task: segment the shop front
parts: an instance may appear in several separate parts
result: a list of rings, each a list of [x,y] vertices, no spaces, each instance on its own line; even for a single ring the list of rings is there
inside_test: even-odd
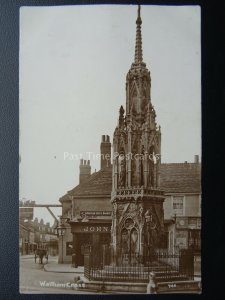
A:
[[[84,252],[88,249],[95,253],[99,253],[100,256],[104,250],[108,250],[110,245],[111,233],[111,220],[100,220],[96,219],[96,220],[92,219],[87,222],[75,222],[71,221],[69,222],[71,226],[71,231],[73,235],[73,251],[76,255],[76,262],[78,266],[84,266]]]

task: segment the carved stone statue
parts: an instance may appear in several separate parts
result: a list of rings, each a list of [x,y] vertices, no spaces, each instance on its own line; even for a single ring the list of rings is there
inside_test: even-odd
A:
[[[119,159],[119,186],[125,186],[126,172],[126,166],[125,157],[123,157]]]
[[[125,113],[123,106],[121,105],[119,112],[120,113],[120,117],[123,117],[124,115],[124,111]]]

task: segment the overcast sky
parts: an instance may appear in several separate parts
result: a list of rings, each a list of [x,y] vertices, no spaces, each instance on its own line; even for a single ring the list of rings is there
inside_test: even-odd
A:
[[[78,183],[79,173],[79,161],[74,158],[82,153],[84,159],[89,159],[89,152],[93,152],[91,159],[92,172],[99,170],[100,162],[94,159],[94,154],[98,154],[102,134],[109,134],[111,139],[118,119],[118,112],[121,104],[125,106],[125,83],[126,75],[134,59],[137,6],[131,5],[85,5],[87,6],[21,7],[20,16],[20,152],[21,157],[20,170],[20,198],[32,199],[39,203],[54,203],[59,204],[58,199]],[[162,137],[162,162],[193,162],[195,154],[201,155],[201,103],[200,10],[199,6],[141,6],[142,25],[143,59],[151,73],[152,84],[151,97],[157,116],[157,123],[161,125]],[[45,209],[35,209],[35,216],[53,223],[53,219]],[[61,215],[60,209],[54,209],[55,215]]]

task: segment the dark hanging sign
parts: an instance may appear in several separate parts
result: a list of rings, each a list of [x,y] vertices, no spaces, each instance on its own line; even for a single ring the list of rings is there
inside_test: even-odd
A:
[[[33,218],[33,207],[20,207],[19,211],[19,215],[21,219],[27,219],[32,220]]]

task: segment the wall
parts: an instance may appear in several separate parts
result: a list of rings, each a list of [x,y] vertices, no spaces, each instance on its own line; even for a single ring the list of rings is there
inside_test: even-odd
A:
[[[71,200],[66,200],[68,201],[65,201],[61,204],[63,204],[62,209],[62,213],[63,217],[68,217],[66,216],[70,217],[71,215],[72,204]]]
[[[171,219],[172,213],[172,196],[170,195],[166,195],[166,197],[163,204],[164,214],[164,219],[169,220],[167,219]]]
[[[200,208],[200,203],[201,199],[200,199],[199,195],[186,195],[185,198],[186,205],[185,206],[185,215],[188,216],[199,216],[201,215]]]
[[[201,216],[201,206],[200,204],[201,198],[199,194],[193,194],[189,195],[187,194],[183,194],[184,197],[184,206],[183,215],[186,216]],[[175,194],[173,195],[167,195],[163,204],[164,212],[164,219],[168,220],[174,217],[173,204],[173,196],[181,196],[182,194]]]

